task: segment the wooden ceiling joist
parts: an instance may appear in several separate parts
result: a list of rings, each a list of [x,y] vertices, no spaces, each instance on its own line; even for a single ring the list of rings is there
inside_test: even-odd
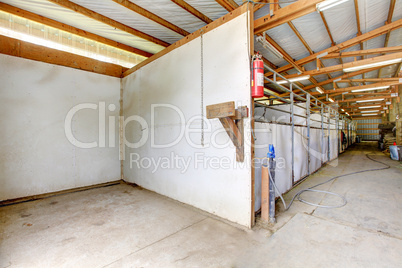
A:
[[[315,53],[302,59],[296,61],[295,63],[299,65],[303,65],[315,60],[320,56],[327,53],[334,53],[353,46],[361,42],[369,40],[384,34],[388,31],[391,31],[402,27],[402,19],[397,20],[391,23],[380,27],[367,33],[361,35],[324,50]],[[277,69],[275,71],[280,73],[289,70],[293,68],[291,64],[284,66]],[[270,75],[273,73],[268,73],[265,75]],[[297,3],[302,1],[298,1]],[[283,10],[283,8],[279,10]]]
[[[90,58],[42,46],[12,38],[0,35],[0,53],[12,56],[58,65],[87,71],[110,76],[117,77],[121,77],[122,73],[128,69],[118,65],[104,62]]]
[[[131,34],[153,43],[160,45],[167,48],[170,44],[164,41],[143,32],[128,26],[112,19],[91,10],[67,0],[47,0],[49,1],[76,12],[103,23]]]
[[[217,0],[215,1],[219,4],[229,12],[230,12],[237,8],[238,7],[239,7],[237,3],[235,1],[231,0]]]
[[[198,18],[208,24],[212,22],[214,20],[212,20],[208,17],[199,11],[189,4],[183,0],[170,0],[182,8]]]
[[[387,47],[371,49],[362,50],[356,51],[345,52],[339,53],[341,52],[335,53],[330,53],[320,58],[323,59],[337,58],[350,57],[355,57],[365,55],[383,54],[388,53],[401,52],[402,50],[402,46],[397,46],[393,47]]]
[[[145,9],[138,5],[137,5],[130,1],[126,0],[111,0],[125,7],[126,8],[131,10],[167,28],[183,36],[187,36],[190,33],[183,29],[158,16],[155,14]]]
[[[325,0],[300,0],[298,1],[280,9],[279,9],[272,14],[269,14],[254,21],[254,30],[255,34],[259,34],[263,32],[303,16],[316,11],[316,4],[321,2]]]
[[[382,95],[373,97],[359,97],[347,99],[341,100],[337,100],[338,103],[342,103],[353,102],[365,100],[380,99],[387,99],[394,98],[390,95],[392,94],[386,94]],[[323,102],[326,103],[332,103],[330,102]]]
[[[349,95],[358,95],[359,97],[366,96],[370,96],[375,97],[375,96],[387,94],[392,93],[392,91],[388,90],[386,91],[385,91],[374,93],[362,93],[360,92],[356,94],[356,93],[347,92],[341,93],[329,94],[328,97],[334,98],[334,97],[342,95],[342,99],[344,99],[344,96]],[[319,100],[324,99],[326,99],[326,96],[323,96],[318,98]]]
[[[0,10],[33,21],[67,32],[86,38],[90,39],[94,41],[120,49],[142,56],[146,57],[150,57],[154,54],[129,46],[104,37],[97,35],[75,27],[41,16],[36,14],[4,3],[0,3]]]
[[[363,107],[372,106],[376,105],[376,106],[380,105],[382,106],[386,106],[386,101],[376,101],[378,102],[368,103],[357,103],[353,104],[347,103],[346,105],[342,105],[339,107],[346,109],[357,109],[359,107]],[[369,108],[364,108],[367,109],[371,109]]]

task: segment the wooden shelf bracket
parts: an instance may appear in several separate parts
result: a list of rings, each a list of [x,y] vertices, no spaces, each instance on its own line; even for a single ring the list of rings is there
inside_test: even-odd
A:
[[[243,119],[248,117],[248,110],[247,106],[241,106],[235,109],[235,104],[232,100],[232,102],[227,102],[206,106],[207,118],[210,119],[218,118],[225,129],[228,135],[236,148],[236,161],[240,162],[244,162],[244,124]]]

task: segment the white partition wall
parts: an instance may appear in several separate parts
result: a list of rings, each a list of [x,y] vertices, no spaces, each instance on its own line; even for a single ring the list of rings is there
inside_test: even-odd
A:
[[[109,142],[109,121],[109,116],[113,117],[118,122],[119,97],[120,79],[74,69],[0,54],[0,90],[2,125],[0,129],[0,201],[52,192],[113,181],[120,179],[120,170],[118,156],[118,124],[112,124],[112,142]],[[80,104],[90,104],[92,108],[79,109],[71,119],[71,131],[76,140],[87,143],[97,142],[96,147],[85,149],[74,146],[66,136],[65,127],[65,119],[71,109]],[[114,105],[114,111],[108,110],[108,105]],[[99,125],[103,126],[103,117],[105,129],[99,129]],[[104,139],[99,135],[100,131],[105,134]]]
[[[245,119],[245,161],[241,163],[236,161],[236,150],[218,119],[206,120],[202,129],[199,115],[205,114],[207,105],[233,101],[239,106],[246,106],[250,109],[250,67],[248,19],[247,14],[243,14],[208,32],[185,44],[146,65],[123,79],[124,99],[123,109],[126,120],[131,116],[136,120],[125,125],[125,139],[131,143],[140,142],[135,146],[125,146],[124,175],[125,180],[139,185],[145,188],[199,208],[245,226],[250,226],[252,217],[251,204],[251,148],[249,139],[251,135],[249,131],[250,117]],[[201,59],[203,63],[203,73],[201,73]],[[204,147],[200,144],[204,136]],[[204,45],[201,53],[201,41]],[[203,81],[203,91],[200,89]]]
[[[311,115],[310,134],[310,146],[308,146],[308,133],[307,122],[304,117],[306,116],[306,109],[294,106],[295,124],[301,124],[294,127],[294,151],[292,152],[292,128],[289,112],[291,107],[287,104],[273,106],[271,110],[270,107],[256,107],[255,112],[255,134],[256,138],[255,157],[260,158],[267,157],[268,149],[268,144],[273,144],[275,149],[277,166],[276,164],[275,177],[276,185],[281,193],[285,193],[292,188],[294,184],[320,168],[322,164],[328,161],[328,147],[330,150],[330,159],[333,160],[338,156],[338,138],[335,124],[336,120],[330,119],[330,128],[328,131],[328,113],[324,114],[322,122],[320,113]],[[255,168],[255,211],[258,211],[261,206],[261,161],[257,161]],[[294,176],[292,179],[292,154],[294,155]],[[298,103],[299,106],[306,107],[305,104]],[[310,162],[308,162],[308,155],[310,155]],[[287,111],[282,112],[278,110]]]

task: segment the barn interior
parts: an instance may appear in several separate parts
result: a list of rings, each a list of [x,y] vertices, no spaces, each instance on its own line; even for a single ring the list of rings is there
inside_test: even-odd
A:
[[[233,0],[0,0],[0,94],[2,102],[0,193],[0,267],[146,267],[195,266],[232,267],[365,266],[398,267],[402,261],[401,200],[402,127],[400,97],[402,86],[402,0],[279,0],[251,1]]]

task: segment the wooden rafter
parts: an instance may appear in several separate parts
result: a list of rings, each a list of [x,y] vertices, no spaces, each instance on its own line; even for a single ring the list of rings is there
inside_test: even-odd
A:
[[[231,0],[216,0],[216,2],[226,9],[229,13],[230,12],[237,8],[238,6],[238,5],[235,1]]]
[[[402,46],[397,46],[393,47],[387,47],[363,50],[338,53],[330,53],[320,58],[323,59],[350,57],[355,57],[364,55],[368,55],[381,54],[398,52],[402,51]]]
[[[0,53],[12,56],[24,58],[31,60],[39,61],[48,63],[87,71],[101,74],[116,77],[121,77],[122,73],[128,69],[115,64],[108,63],[78,55],[34,44],[20,40],[0,35]]]
[[[391,0],[390,3],[389,12],[388,10],[388,15],[386,23],[387,24],[391,23],[392,21],[394,11],[396,2],[396,0]],[[390,34],[392,32],[388,31],[386,35],[385,41],[384,43],[384,47],[387,47],[388,45]]]
[[[354,0],[355,12],[356,20],[357,32],[357,36],[358,36],[362,35],[360,23],[360,16],[359,11],[358,0]],[[364,49],[363,42],[359,42],[360,50],[362,50]],[[364,59],[365,58],[362,54],[360,59]],[[365,72],[363,75],[363,78],[365,78]],[[342,58],[340,59],[342,60]],[[344,62],[340,62],[342,63]]]
[[[302,36],[301,36],[300,32],[299,32],[291,21],[290,21],[287,23],[299,39],[303,44],[310,54],[314,54],[310,47]]]
[[[388,24],[392,22],[392,19],[396,2],[396,0],[391,0],[390,3],[389,12],[388,10],[387,22],[386,20],[385,24]],[[391,32],[392,31],[388,31],[386,35],[384,43],[384,47],[388,47],[389,40]],[[379,77],[381,77],[383,68],[382,70],[381,68],[379,72]]]
[[[47,0],[59,5],[65,8],[69,9],[86,16],[92,19],[99,21],[108,25],[126,32],[136,36],[153,43],[166,47],[170,45],[170,44],[164,41],[143,32],[128,26],[112,19],[91,10],[67,0]]]
[[[334,40],[330,30],[328,24],[324,15],[323,12],[320,11],[319,13],[321,18],[323,22],[329,37],[331,41],[331,45],[333,46],[337,45],[336,44]],[[318,68],[323,67],[324,67],[321,60],[317,62],[321,62],[322,66],[317,66]],[[342,58],[338,59],[340,60],[341,64],[343,64],[343,62]],[[334,87],[336,88],[338,87],[336,83],[334,83]],[[328,74],[328,76],[330,79],[332,78],[330,74]]]
[[[360,17],[358,4],[358,0],[354,0],[355,11],[356,19],[357,31],[357,35],[360,36],[362,34],[360,24]]]
[[[138,5],[137,5],[130,1],[126,0],[111,0],[113,1],[132,11],[137,13],[161,25],[183,36],[187,36],[190,33],[183,29],[158,16],[155,14],[145,9]]]
[[[308,44],[305,40],[301,35],[300,33],[296,28],[292,22],[288,22],[288,24],[293,31],[299,39],[303,44],[310,54],[310,55],[314,54],[314,53]],[[323,67],[325,67],[322,61],[318,61],[317,63],[318,67],[317,65],[318,68]],[[328,72],[328,78],[331,79],[332,77]],[[316,82],[312,84],[316,85],[318,83]]]
[[[198,18],[208,24],[212,22],[214,20],[212,20],[208,17],[199,11],[189,4],[183,0],[170,0],[182,8]]]
[[[267,35],[265,35],[266,40],[272,45],[283,55],[284,59],[294,66],[296,70],[303,72],[304,70],[305,69],[297,65],[290,55],[281,47],[270,37]],[[309,78],[309,79],[311,83],[313,83],[315,86],[320,87],[318,84],[318,82],[312,77]]]
[[[316,4],[321,2],[325,0],[300,0],[276,11],[272,14],[269,14],[254,21],[254,30],[255,34],[259,34],[273,28],[298,18],[316,11]]]
[[[328,25],[325,17],[323,13],[324,12],[319,12],[319,13],[321,17],[325,27],[327,31],[329,37],[331,41],[332,46],[335,46],[336,43],[335,43],[332,35]]]
[[[304,70],[299,66],[298,66],[289,54],[280,46],[268,35],[266,33],[265,37],[266,41],[270,43],[273,46],[281,53],[285,60],[291,64],[298,72],[302,72]]]
[[[318,57],[326,53],[333,53],[353,46],[361,42],[369,40],[379,36],[386,33],[387,31],[391,30],[391,31],[402,27],[402,19],[398,20],[384,26],[378,28],[369,32],[353,38],[337,45],[313,54],[302,59],[296,61],[295,63],[299,65],[303,65],[315,60]],[[293,68],[291,64],[284,66],[277,69],[275,71],[280,73],[289,70]],[[270,75],[273,73],[268,73],[265,75]],[[283,10],[283,8],[279,10]],[[300,2],[302,1],[297,1]]]
[[[142,56],[146,57],[150,57],[154,54],[129,46],[104,37],[97,35],[75,27],[41,16],[36,14],[4,3],[0,3],[0,10],[7,12],[14,15],[52,27],[73,34],[86,38],[90,39],[94,41],[120,49]]]

